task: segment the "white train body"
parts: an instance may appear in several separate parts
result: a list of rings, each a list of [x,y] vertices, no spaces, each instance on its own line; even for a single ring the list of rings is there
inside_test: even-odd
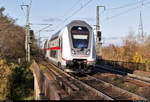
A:
[[[61,30],[55,34],[50,37],[49,41],[46,41],[44,46],[45,52],[45,57],[49,59],[52,63],[62,68],[66,71],[71,72],[85,72],[92,71],[90,70],[94,67],[96,58],[95,43],[94,34],[91,27],[86,22],[78,20],[74,20],[66,26]]]

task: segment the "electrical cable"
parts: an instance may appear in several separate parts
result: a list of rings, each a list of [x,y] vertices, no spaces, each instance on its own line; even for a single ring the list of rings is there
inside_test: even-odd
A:
[[[22,2],[18,2],[21,0],[16,0],[18,5],[21,6],[21,9],[23,12],[24,17],[26,18],[26,16],[25,12],[22,7],[21,5],[25,5],[24,4],[23,0]]]
[[[70,14],[67,12],[72,11],[73,8],[78,4],[80,4],[78,3],[82,0],[77,0],[79,1],[75,2],[75,4],[69,9],[65,12],[63,16],[67,16],[65,15]]]
[[[138,4],[142,2],[144,3],[144,2],[148,0],[143,0],[138,2],[127,4],[121,6],[108,9],[105,10],[107,11],[114,10],[118,10],[124,8],[130,7]]]
[[[137,7],[131,8],[125,11],[112,16],[107,18],[103,20],[103,22],[117,17],[125,14],[133,10],[138,9],[138,5]],[[150,4],[150,2],[147,2],[142,5],[142,6]]]
[[[30,10],[32,5],[32,0],[31,0],[29,6],[30,4],[29,8],[30,6]]]
[[[68,17],[61,22],[61,24],[58,24],[56,27],[56,28],[60,28],[60,25],[61,25],[66,22],[66,21],[72,17],[82,9],[87,6],[87,5],[93,1],[94,0],[90,0],[88,1],[78,9],[74,12]]]

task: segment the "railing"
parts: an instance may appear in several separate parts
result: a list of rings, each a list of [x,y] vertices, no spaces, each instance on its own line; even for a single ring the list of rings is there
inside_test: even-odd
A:
[[[43,72],[39,67],[35,61],[34,61],[32,65],[32,68],[31,69],[33,73],[34,77],[34,96],[35,100],[60,100],[60,98],[58,94],[58,92],[55,86],[46,74],[46,73]]]
[[[150,65],[146,65],[145,63],[141,63],[127,62],[119,61],[105,60],[100,60],[96,62],[98,63],[96,64],[103,65],[107,65],[112,67],[113,68],[117,69],[131,73],[135,70],[145,70],[147,69],[145,68],[150,69]]]

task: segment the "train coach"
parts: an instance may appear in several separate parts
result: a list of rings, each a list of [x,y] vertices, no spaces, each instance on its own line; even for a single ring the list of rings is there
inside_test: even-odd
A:
[[[74,20],[71,22],[62,29],[55,34],[51,36],[51,38],[46,41],[44,45],[44,53],[46,58],[51,62],[60,68],[67,72],[84,73],[90,73],[93,68],[95,64],[96,57],[95,44],[94,34],[91,26],[84,21],[78,20]]]

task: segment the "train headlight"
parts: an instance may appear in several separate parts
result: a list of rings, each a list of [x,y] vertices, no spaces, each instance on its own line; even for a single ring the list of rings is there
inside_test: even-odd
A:
[[[87,50],[86,54],[89,55],[90,54],[90,50]]]
[[[72,54],[75,54],[75,50],[72,49],[71,53],[72,51]]]

